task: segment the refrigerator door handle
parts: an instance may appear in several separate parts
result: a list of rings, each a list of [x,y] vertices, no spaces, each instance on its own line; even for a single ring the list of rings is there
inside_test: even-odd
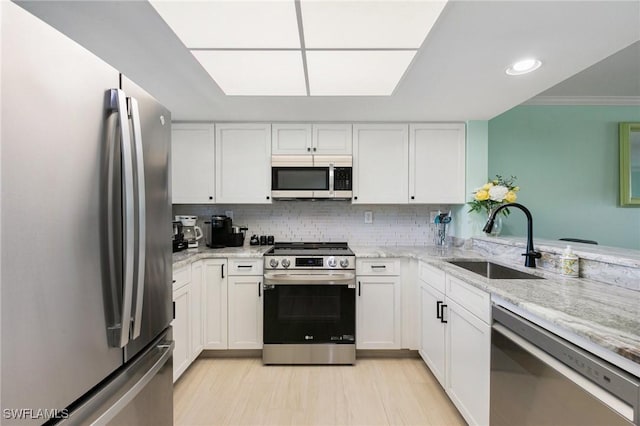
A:
[[[135,231],[133,161],[132,149],[125,93],[119,89],[110,89],[108,109],[109,113],[117,113],[120,132],[120,137],[122,169],[122,208],[123,230],[123,260],[122,287],[122,298],[119,314],[119,322],[109,327],[110,345],[116,347],[124,347],[129,341],[129,332],[131,324],[132,297],[133,297]],[[116,230],[114,225],[113,210],[113,186],[109,190],[107,203],[110,216],[108,222],[108,240],[110,261],[111,265],[115,264],[115,256],[114,239]],[[115,283],[119,282],[115,274],[115,268],[112,266],[111,271],[112,291],[118,292]],[[116,173],[113,161],[110,161],[108,174],[112,177]],[[117,293],[113,298],[117,300]]]
[[[139,109],[137,100],[134,98],[128,98],[132,123],[133,142],[135,153],[135,182],[137,197],[137,235],[136,242],[137,246],[136,255],[137,260],[136,265],[137,271],[135,285],[136,290],[135,301],[135,309],[133,315],[133,327],[132,340],[140,336],[142,319],[142,314],[144,293],[146,254],[146,203],[145,180],[143,150]]]
[[[148,355],[150,357],[154,356],[158,358],[150,369],[134,384],[106,411],[98,418],[91,422],[91,425],[105,425],[124,409],[156,375],[172,355],[175,344],[174,341],[166,341],[156,346],[157,350]]]

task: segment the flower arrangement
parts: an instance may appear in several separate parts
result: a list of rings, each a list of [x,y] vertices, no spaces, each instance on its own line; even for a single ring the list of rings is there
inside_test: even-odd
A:
[[[517,198],[517,193],[520,188],[515,185],[516,176],[512,176],[507,179],[497,174],[495,178],[473,192],[474,196],[474,200],[468,203],[471,207],[469,212],[482,212],[483,210],[488,214],[494,209],[505,203],[515,202]],[[505,216],[509,214],[508,207],[501,211]]]

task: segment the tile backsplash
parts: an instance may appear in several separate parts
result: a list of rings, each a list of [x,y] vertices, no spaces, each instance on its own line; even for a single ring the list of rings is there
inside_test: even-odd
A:
[[[337,201],[277,201],[270,205],[173,205],[173,214],[198,215],[200,226],[212,215],[233,211],[233,224],[248,227],[247,235],[274,235],[276,241],[345,241],[353,245],[418,246],[435,245],[436,225],[430,222],[430,212],[440,210],[444,212],[449,210],[449,206],[431,205],[358,205]],[[364,223],[367,210],[373,212],[373,223],[369,224]]]

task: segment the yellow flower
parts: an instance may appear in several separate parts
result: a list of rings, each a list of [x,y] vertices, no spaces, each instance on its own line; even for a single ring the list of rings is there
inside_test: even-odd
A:
[[[516,201],[517,197],[515,190],[511,190],[506,194],[505,199],[508,203],[511,203]]]
[[[490,188],[494,186],[494,184],[490,182],[488,183],[484,185],[483,184],[482,190],[488,191]]]
[[[475,194],[475,199],[479,201],[483,201],[489,199],[489,194],[488,190],[484,189],[479,189]]]
[[[520,190],[519,186],[517,186],[513,188],[512,191],[514,192],[518,192]]]

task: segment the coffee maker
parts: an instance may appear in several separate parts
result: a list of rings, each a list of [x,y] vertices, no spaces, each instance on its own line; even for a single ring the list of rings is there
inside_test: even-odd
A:
[[[182,222],[182,231],[185,241],[187,242],[188,248],[198,248],[198,240],[202,239],[203,235],[201,228],[196,225],[197,216],[191,215],[176,215],[175,220]]]
[[[183,250],[187,248],[187,243],[184,239],[183,226],[181,221],[173,221],[173,227],[172,246],[172,250],[174,253]]]
[[[229,241],[230,236],[232,233],[232,219],[223,215],[216,216],[212,216],[210,221],[205,221],[205,237],[206,245],[211,248],[223,248],[227,246]]]

